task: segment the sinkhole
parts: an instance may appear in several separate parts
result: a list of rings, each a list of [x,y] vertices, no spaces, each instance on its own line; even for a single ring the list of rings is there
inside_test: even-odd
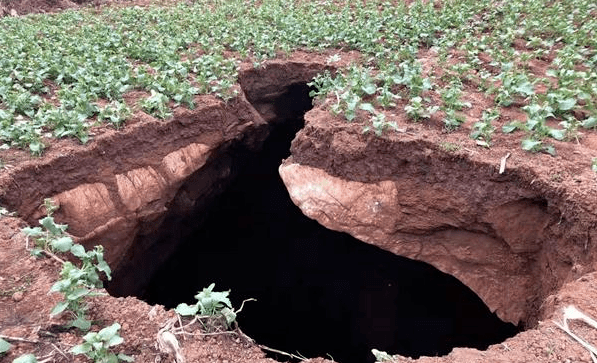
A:
[[[277,171],[282,159],[289,156],[290,142],[304,123],[303,114],[312,107],[306,84],[298,84],[290,87],[272,103],[278,117],[274,122],[261,150],[255,152],[241,145],[231,145],[223,154],[230,164],[234,178],[223,184],[217,197],[187,212],[184,223],[169,223],[177,218],[166,217],[158,233],[175,237],[177,248],[144,284],[128,291],[119,291],[117,295],[133,294],[148,302],[172,308],[181,302],[194,303],[194,294],[214,281],[217,291],[230,290],[233,306],[238,308],[244,299],[254,298],[258,301],[247,303],[238,318],[240,328],[259,344],[306,357],[328,357],[340,362],[373,362],[372,348],[411,357],[445,355],[455,347],[471,347],[484,349],[517,333],[519,329],[498,319],[471,290],[454,278],[425,263],[409,260],[360,241],[346,234],[329,230],[303,215],[290,199]],[[150,255],[143,258],[146,264],[152,264]],[[217,169],[218,160],[213,160],[213,169]]]

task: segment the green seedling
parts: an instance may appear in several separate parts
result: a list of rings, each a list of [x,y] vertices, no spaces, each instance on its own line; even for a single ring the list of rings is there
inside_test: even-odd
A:
[[[441,91],[440,94],[444,103],[443,109],[450,109],[459,111],[465,108],[471,108],[472,106],[470,102],[465,102],[461,101],[462,93],[462,84],[454,84],[449,87]]]
[[[175,310],[179,314],[183,316],[193,316],[198,315],[209,317],[217,317],[224,316],[228,328],[236,319],[236,314],[228,297],[230,291],[218,292],[214,292],[215,283],[211,283],[207,288],[205,288],[196,295],[197,303],[193,305],[188,305],[184,303],[179,304]]]
[[[528,138],[521,141],[521,147],[523,150],[535,153],[536,152],[544,152],[554,156],[558,155],[557,154],[554,146],[549,144],[545,144],[540,140],[536,140],[532,138]]]
[[[462,84],[454,81],[451,85],[440,92],[442,99],[444,105],[440,108],[444,111],[445,115],[443,120],[446,130],[454,130],[467,120],[458,111],[463,109],[472,107],[469,102],[463,102],[459,99],[462,97]]]
[[[147,98],[140,101],[140,105],[144,111],[157,117],[161,119],[166,119],[172,115],[171,111],[168,106],[169,98],[165,95],[152,89],[150,97]]]
[[[375,356],[376,362],[389,362],[394,361],[394,359],[391,355],[384,351],[380,351],[376,349],[372,349],[371,351],[374,356]]]
[[[52,215],[57,208],[50,199],[44,199],[44,205],[46,210],[47,216],[39,220],[40,227],[25,227],[21,231],[29,237],[32,237],[35,243],[35,247],[31,250],[31,254],[38,257],[41,256],[44,250],[55,252],[65,252],[69,251],[73,244],[72,238],[66,234],[67,225],[57,224]]]
[[[581,125],[579,121],[574,117],[570,115],[564,115],[564,121],[562,121],[558,124],[563,128],[565,134],[564,139],[568,141],[575,140],[579,143],[579,135],[578,129]]]
[[[100,110],[97,117],[98,121],[106,121],[117,129],[119,129],[130,116],[132,113],[131,109],[123,102],[113,101]]]
[[[417,96],[412,98],[411,98],[409,103],[404,108],[404,109],[409,117],[416,122],[424,118],[428,119],[435,113],[439,110],[439,106],[425,106],[423,103],[423,98]]]
[[[581,124],[583,128],[588,129],[593,129],[597,128],[597,117],[591,116],[583,120]]]
[[[535,94],[534,86],[530,80],[527,74],[514,72],[512,63],[507,63],[503,65],[503,72],[494,78],[501,81],[501,87],[490,88],[490,92],[496,92],[497,94],[495,100],[496,103],[501,106],[509,106],[514,103],[518,97],[529,97]]]
[[[119,323],[115,323],[102,329],[98,332],[89,332],[83,337],[84,343],[77,345],[70,349],[70,352],[76,355],[84,355],[88,358],[97,363],[116,363],[120,361],[129,362],[135,361],[132,357],[122,353],[117,354],[111,351],[111,348],[122,343],[124,340],[118,333],[121,327]]]
[[[81,267],[77,267],[71,262],[65,262],[60,273],[60,279],[51,287],[50,292],[58,292],[62,294],[65,299],[57,303],[58,304],[50,311],[52,316],[57,315],[65,311],[69,312],[71,319],[70,325],[78,328],[82,330],[89,330],[91,323],[86,316],[88,307],[85,298],[95,296],[100,296],[105,294],[96,290],[104,286],[98,274],[102,271],[110,281],[111,277],[109,267],[103,258],[103,246],[96,246],[94,250],[86,252],[83,246],[76,244],[71,246],[70,251],[73,255],[82,260]]]
[[[11,347],[11,344],[9,343],[5,340],[1,338],[0,339],[0,356],[7,352]]]
[[[57,224],[52,216],[58,207],[54,205],[50,199],[45,199],[44,204],[48,216],[39,221],[42,227],[25,227],[22,232],[35,239],[36,246],[31,253],[40,257],[46,250],[51,254],[55,252],[69,252],[80,260],[80,268],[69,261],[64,262],[60,274],[60,279],[51,287],[50,292],[60,292],[64,298],[51,311],[52,316],[68,311],[71,316],[70,325],[83,330],[88,330],[92,324],[86,317],[87,305],[84,299],[87,297],[103,295],[95,289],[103,287],[99,274],[103,272],[109,281],[111,277],[111,269],[103,258],[103,246],[96,246],[92,251],[86,251],[82,245],[74,243],[71,237],[66,234],[67,225]]]
[[[230,291],[219,292],[213,291],[215,283],[212,284],[205,288],[196,295],[197,303],[192,305],[184,303],[179,304],[175,309],[176,313],[182,316],[193,316],[202,324],[204,329],[208,332],[224,329],[229,329],[236,321],[237,314],[242,310],[242,306],[239,310],[234,310],[228,296]],[[250,301],[255,299],[249,299],[242,302]]]
[[[37,363],[38,361],[34,354],[24,354],[15,359],[12,363]]]
[[[384,131],[390,129],[397,130],[399,129],[396,123],[392,121],[388,121],[383,113],[379,113],[371,118],[371,126],[365,126],[363,129],[363,133],[367,133],[373,130],[376,136],[381,137]]]
[[[476,140],[477,145],[489,148],[491,142],[492,136],[496,128],[492,124],[492,122],[498,120],[500,116],[499,110],[496,108],[484,111],[482,116],[481,121],[477,122],[473,125],[473,131],[470,135],[471,138]]]
[[[567,136],[576,131],[577,125],[568,124],[563,125],[568,127],[564,129],[555,129],[548,126],[546,122],[548,118],[554,117],[553,109],[549,104],[534,102],[522,108],[527,114],[527,120],[524,124],[519,121],[514,121],[501,127],[504,133],[509,133],[518,130],[522,130],[528,133],[527,138],[522,141],[521,146],[523,150],[533,152],[545,152],[554,156],[556,155],[555,146],[548,144],[544,144],[542,140],[549,137],[558,140],[564,140]]]
[[[453,109],[446,109],[445,111],[444,109],[445,115],[443,120],[445,127],[446,130],[451,131],[457,129],[462,124],[466,121],[466,120],[463,115],[462,115],[455,110]]]
[[[96,246],[92,251],[86,251],[84,247],[74,243],[65,233],[67,226],[56,224],[52,216],[58,208],[50,199],[45,199],[44,204],[47,216],[40,221],[41,227],[32,228],[27,227],[23,231],[37,240],[40,245],[38,248],[40,252],[44,251],[59,260],[52,252],[64,252],[69,251],[72,255],[80,260],[80,267],[69,261],[63,262],[59,280],[52,285],[49,292],[58,292],[62,294],[64,299],[56,304],[49,314],[53,316],[67,311],[71,317],[70,326],[86,331],[90,329],[91,323],[86,316],[87,308],[85,298],[93,296],[106,295],[98,290],[103,284],[100,278],[100,273],[104,273],[107,279],[111,279],[111,271],[103,256],[103,246]],[[120,326],[117,322],[97,332],[90,332],[83,337],[84,343],[73,347],[70,351],[75,355],[82,354],[95,362],[106,363],[116,363],[120,361],[132,362],[133,358],[122,353],[116,354],[110,351],[110,348],[123,342],[123,338],[118,335]],[[32,354],[26,354],[12,361],[19,363],[35,363],[38,359]],[[8,343],[0,338],[0,355],[11,347]]]
[[[421,62],[404,61],[398,66],[392,74],[388,74],[387,77],[393,84],[406,86],[409,91],[411,97],[415,97],[420,96],[425,91],[432,89],[433,85],[430,79],[423,76]]]

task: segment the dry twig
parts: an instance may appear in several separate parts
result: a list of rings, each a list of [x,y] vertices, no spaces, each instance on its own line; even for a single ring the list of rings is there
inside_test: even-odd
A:
[[[38,340],[33,340],[24,338],[8,336],[4,335],[0,335],[0,338],[6,340],[6,341],[21,342],[31,343],[36,344],[41,342]]]
[[[304,361],[308,359],[306,357],[293,354],[289,353],[276,349],[268,347],[264,345],[258,345],[260,349],[267,350],[271,352],[279,354],[290,357],[290,358],[297,359],[301,361]]]
[[[507,159],[511,156],[511,153],[507,153],[504,157],[502,157],[500,164],[499,174],[503,174],[505,171]]]
[[[555,321],[552,322],[557,326],[569,335],[586,349],[588,350],[592,359],[594,363],[597,363],[597,348],[587,343],[583,339],[572,332],[568,325],[568,320],[580,320],[586,323],[597,330],[597,321],[596,321],[575,307],[571,305],[564,309],[563,323],[561,324]]]

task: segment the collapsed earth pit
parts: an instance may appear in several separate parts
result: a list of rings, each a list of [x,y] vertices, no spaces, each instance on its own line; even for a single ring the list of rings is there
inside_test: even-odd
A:
[[[303,114],[312,107],[307,84],[297,82],[269,95],[267,102],[256,100],[257,108],[271,126],[261,148],[254,148],[241,141],[230,144],[215,153],[197,175],[191,175],[178,194],[186,196],[205,187],[203,175],[227,174],[210,193],[210,197],[193,201],[194,208],[183,213],[171,205],[160,227],[151,233],[151,247],[115,272],[115,277],[107,289],[115,296],[134,295],[150,303],[173,308],[181,302],[193,303],[193,295],[214,281],[217,290],[231,290],[232,303],[239,307],[243,299],[254,298],[258,301],[248,303],[238,318],[242,330],[261,344],[298,355],[331,357],[342,362],[374,361],[373,348],[413,357],[445,355],[458,346],[483,349],[515,334],[519,329],[499,320],[472,291],[457,280],[424,263],[407,259],[359,241],[347,234],[329,230],[305,216],[292,202],[278,172],[282,160],[290,155],[290,142],[304,125]],[[167,260],[163,260],[163,250],[158,246],[178,246]],[[174,206],[183,197],[176,196]]]
[[[503,321],[530,328],[547,313],[545,300],[566,282],[590,271],[594,221],[581,212],[582,204],[559,192],[522,162],[502,175],[490,164],[471,155],[448,153],[425,131],[379,136],[362,135],[362,125],[344,123],[319,106],[302,116],[311,106],[306,82],[325,67],[325,62],[273,61],[263,68],[246,67],[240,74],[241,95],[227,104],[206,96],[197,111],[178,110],[170,122],[144,119],[105,139],[100,137],[76,155],[80,163],[71,166],[73,156],[51,155],[47,163],[36,167],[36,179],[18,169],[10,174],[15,188],[5,188],[1,202],[33,224],[44,212],[36,209],[43,197],[52,197],[61,206],[55,217],[86,247],[102,242],[115,277],[107,287],[113,296],[137,296],[149,302],[173,307],[180,302],[192,302],[195,292],[215,281],[217,290],[230,290],[236,308],[244,298],[254,298],[238,317],[242,329],[261,344],[308,356],[330,356],[342,362],[372,360],[371,347],[413,357],[446,354],[454,347],[484,348],[515,334],[519,329]]]
[[[331,357],[338,362],[373,362],[372,348],[412,357],[445,355],[458,346],[484,349],[490,344],[500,342],[518,332],[516,327],[499,320],[472,291],[457,280],[424,263],[407,259],[359,241],[347,234],[329,230],[303,215],[290,199],[278,172],[282,159],[289,156],[290,142],[303,123],[298,116],[277,121],[261,151],[248,158],[239,156],[242,161],[237,177],[209,208],[200,211],[195,220],[200,221],[187,235],[171,258],[157,271],[147,287],[135,295],[148,302],[172,308],[181,302],[194,303],[193,295],[214,281],[217,290],[231,290],[232,305],[239,307],[243,299],[256,298],[257,302],[248,302],[238,316],[239,326],[259,344],[306,357]],[[310,104],[305,86],[291,86],[291,92],[284,94],[306,107]],[[286,356],[273,356],[286,361]],[[168,225],[163,225],[165,231],[171,230]]]

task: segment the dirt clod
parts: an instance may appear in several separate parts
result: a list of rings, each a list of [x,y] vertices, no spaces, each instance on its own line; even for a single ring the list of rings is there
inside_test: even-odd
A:
[[[23,292],[17,292],[12,295],[12,300],[16,302],[20,302],[23,298]]]

